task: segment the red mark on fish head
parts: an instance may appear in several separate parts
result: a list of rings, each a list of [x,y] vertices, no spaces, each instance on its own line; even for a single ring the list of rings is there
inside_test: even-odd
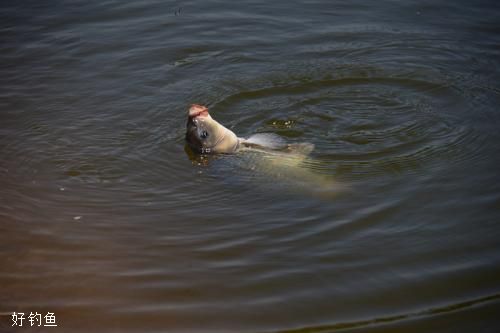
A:
[[[209,115],[208,110],[208,108],[204,106],[196,104],[192,104],[189,110],[189,116],[190,118],[194,118],[200,116],[205,117]]]

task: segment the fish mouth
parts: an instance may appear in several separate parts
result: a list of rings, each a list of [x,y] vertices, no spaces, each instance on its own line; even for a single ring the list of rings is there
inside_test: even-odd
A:
[[[197,104],[192,104],[189,110],[188,114],[189,118],[191,118],[193,119],[197,117],[205,117],[209,115],[208,110],[209,109],[205,106]]]

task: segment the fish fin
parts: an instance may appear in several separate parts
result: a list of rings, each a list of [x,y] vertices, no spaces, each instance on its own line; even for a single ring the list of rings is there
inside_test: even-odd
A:
[[[291,153],[295,153],[304,155],[308,155],[314,150],[315,146],[314,144],[310,143],[298,143],[296,144],[291,144],[287,145],[287,150],[291,152]]]
[[[260,146],[271,149],[282,149],[287,147],[286,141],[278,135],[273,133],[258,133],[253,135],[248,138],[241,141],[244,145],[251,146]]]

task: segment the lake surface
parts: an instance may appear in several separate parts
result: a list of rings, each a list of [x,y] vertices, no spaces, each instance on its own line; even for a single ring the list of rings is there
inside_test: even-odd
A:
[[[290,1],[3,1],[0,10],[0,331],[98,332],[499,332],[500,323],[500,6],[497,1]],[[315,149],[301,170],[339,185],[321,191],[305,177],[282,174],[278,163],[271,172],[249,165],[243,153],[215,158],[194,156],[184,144],[187,109],[191,103],[207,104],[213,117],[242,137],[261,132],[275,133],[291,143],[314,143]],[[10,312],[54,313],[59,327],[12,327]]]

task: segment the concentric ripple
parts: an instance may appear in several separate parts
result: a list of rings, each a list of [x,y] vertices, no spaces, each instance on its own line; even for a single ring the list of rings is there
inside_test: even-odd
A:
[[[261,83],[264,87],[256,90],[253,81],[245,84],[252,89],[243,89],[218,102],[213,108],[225,112],[226,117],[236,116],[231,125],[233,130],[248,135],[257,132],[274,132],[293,142],[312,142],[317,146],[313,154],[316,162],[308,165],[318,172],[355,179],[373,175],[414,172],[425,172],[425,168],[437,165],[444,159],[457,161],[472,158],[480,137],[471,125],[459,120],[458,114],[463,111],[456,100],[463,100],[451,83],[438,78],[433,81],[408,77],[374,68],[336,68],[330,72],[342,74],[323,77],[314,77],[307,73],[292,73],[287,77],[274,78],[271,87]]]

